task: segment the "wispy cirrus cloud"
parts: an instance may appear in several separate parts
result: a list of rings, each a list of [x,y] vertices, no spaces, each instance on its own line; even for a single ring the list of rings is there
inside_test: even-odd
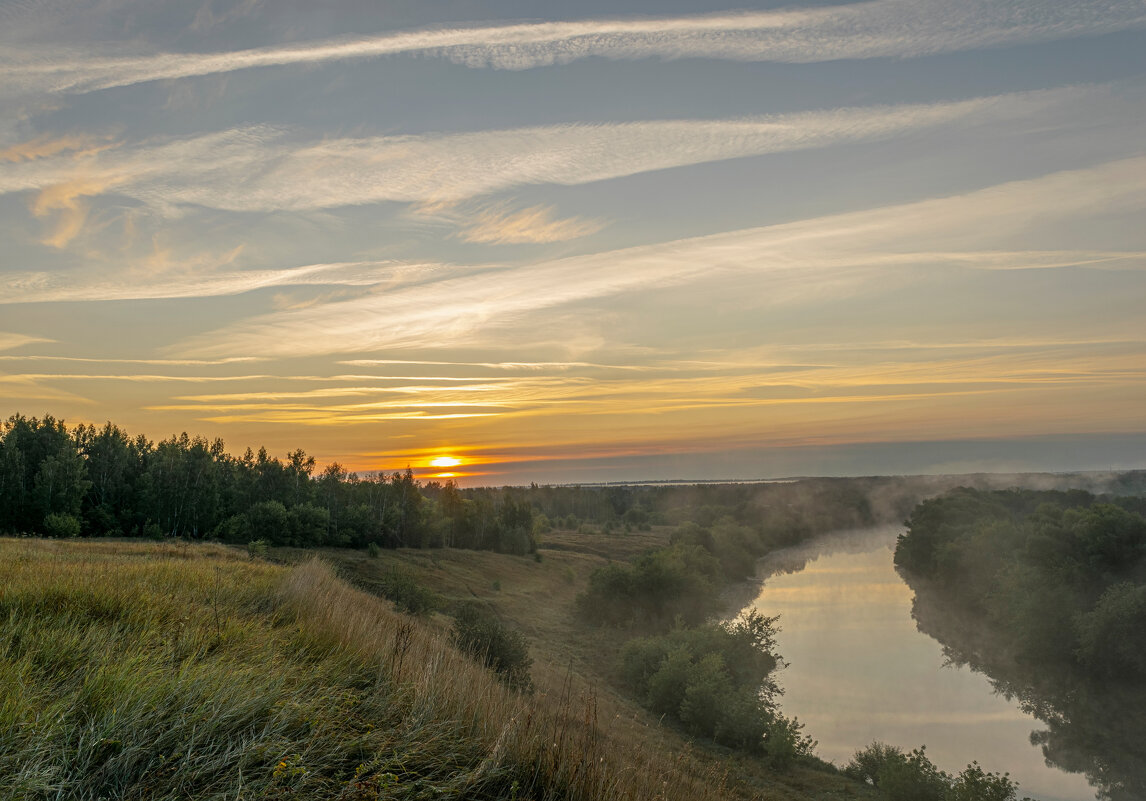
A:
[[[517,210],[502,208],[485,209],[474,214],[464,225],[457,235],[462,241],[485,244],[544,243],[568,241],[598,232],[606,225],[603,221],[578,217],[566,218],[556,218],[551,206],[535,206]]]
[[[10,375],[0,374],[0,397],[4,398],[6,402],[19,401],[47,401],[57,403],[72,403],[82,405],[88,405],[92,402],[87,398],[74,393],[51,386],[39,378],[20,375]]]
[[[383,419],[413,421],[454,417],[512,418],[519,425],[543,426],[588,416],[615,420],[718,412],[723,418],[747,419],[767,408],[771,424],[794,431],[817,418],[877,414],[890,423],[893,415],[922,401],[947,405],[952,415],[968,405],[1010,402],[1052,390],[1063,394],[1104,389],[1132,397],[1146,380],[1139,368],[1143,341],[1075,341],[1050,339],[1040,340],[914,343],[911,355],[889,363],[885,343],[849,343],[847,349],[829,345],[821,365],[779,360],[786,348],[774,347],[727,353],[723,362],[701,362],[691,359],[642,364],[639,371],[617,371],[590,365],[556,373],[460,377],[427,376],[409,384],[409,377],[357,375],[330,379],[346,383],[313,389],[288,388],[181,395],[152,410],[190,412],[206,420],[234,422],[285,422],[321,426],[367,425]],[[671,447],[674,436],[645,447]],[[461,367],[461,372],[483,372],[474,365]],[[631,437],[633,424],[621,424]]]
[[[658,18],[605,19],[426,29],[225,52],[199,53],[146,53],[116,57],[10,48],[0,64],[0,82],[11,92],[28,94],[50,92],[81,93],[151,81],[225,73],[252,68],[310,64],[408,54],[436,55],[467,66],[521,70],[596,57],[614,59],[703,58],[800,63],[845,59],[902,58],[1107,33],[1146,25],[1146,10],[1137,0],[1076,0],[1067,4],[1034,0],[965,0],[956,4],[939,0],[871,0],[863,2],[808,9]]]
[[[531,184],[579,185],[658,170],[729,159],[880,140],[953,126],[1016,122],[1051,126],[1106,113],[1114,125],[1120,114],[1142,115],[1111,96],[1109,86],[1084,86],[982,97],[962,101],[861,107],[716,120],[670,120],[591,125],[558,125],[440,135],[385,136],[298,143],[290,132],[262,125],[172,141],[70,153],[0,165],[0,194],[28,192],[77,198],[110,191],[171,213],[194,206],[234,211],[301,211],[384,202],[449,203]],[[503,230],[525,220],[501,220]]]
[[[15,333],[6,332],[0,331],[0,351],[10,350],[32,344],[39,344],[52,341],[44,338]]]
[[[33,139],[13,145],[0,150],[0,162],[12,162],[17,163],[55,156],[65,153],[90,152],[97,147],[88,139],[73,135],[57,136],[41,135]]]
[[[72,302],[212,297],[240,294],[266,288],[300,286],[376,287],[395,283],[406,284],[467,272],[467,268],[449,265],[397,262],[351,262],[313,265],[273,270],[234,270],[133,273],[108,276],[101,272],[56,273],[40,271],[13,272],[5,275],[5,281],[0,287],[0,303]]]
[[[62,356],[34,354],[24,355],[6,355],[0,356],[0,361],[36,361],[99,364],[103,365],[112,364],[152,365],[163,366],[215,366],[243,362],[255,361],[254,357],[233,357],[221,359],[206,360],[188,359],[126,359]],[[47,342],[51,340],[26,338],[31,342]]]
[[[655,286],[661,288],[724,275],[768,274],[769,295],[761,303],[782,304],[888,286],[909,268],[947,267],[1004,270],[1080,266],[1140,269],[1146,266],[1146,252],[1127,251],[1015,249],[1014,244],[1050,230],[1062,222],[1117,210],[1146,210],[1146,156],[1000,185],[961,195],[764,227],[487,271],[476,277],[456,277],[372,293],[360,298],[258,317],[224,330],[195,337],[174,348],[176,355],[223,356],[248,353],[263,356],[314,355],[399,347],[470,345],[478,331],[508,323],[530,313],[588,299],[606,297]]]

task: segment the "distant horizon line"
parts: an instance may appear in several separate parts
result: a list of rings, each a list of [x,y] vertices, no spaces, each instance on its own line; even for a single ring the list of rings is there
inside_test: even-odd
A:
[[[648,479],[608,481],[570,482],[532,482],[520,484],[497,484],[468,486],[461,489],[485,489],[546,487],[559,488],[583,488],[672,485],[677,486],[713,486],[739,484],[778,484],[814,480],[841,480],[932,477],[945,477],[950,478],[984,476],[1059,476],[1146,473],[1146,466],[1121,469],[1113,468],[1099,469],[1008,471],[941,472],[849,474],[843,475],[802,475],[772,478],[692,479]],[[436,479],[420,480],[428,483]],[[380,474],[387,471],[380,471],[371,471]]]

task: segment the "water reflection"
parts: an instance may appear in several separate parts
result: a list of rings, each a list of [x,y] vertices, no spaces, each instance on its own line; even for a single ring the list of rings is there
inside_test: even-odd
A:
[[[1100,788],[1100,797],[1112,801],[1140,801],[1146,797],[1146,690],[1140,686],[1088,679],[1069,668],[1033,670],[1003,656],[1010,649],[995,647],[971,621],[958,618],[934,589],[924,584],[917,586],[913,612],[920,629],[943,643],[944,653],[951,662],[986,674],[996,690],[1047,725],[1047,729],[1032,734],[1032,741],[1041,747],[1047,761],[1066,770],[1085,774],[1094,786]]]
[[[997,693],[986,677],[950,662],[939,644],[918,630],[911,614],[913,593],[893,569],[892,553],[899,526],[833,534],[809,544],[773,555],[760,565],[764,583],[753,605],[766,615],[781,614],[778,649],[790,666],[781,675],[784,713],[798,717],[819,743],[818,754],[843,765],[857,749],[877,740],[910,748],[926,743],[930,757],[945,770],[957,772],[975,759],[987,770],[1007,772],[1021,784],[1020,793],[1045,801],[1089,801],[1096,796],[1083,777],[1047,767],[1039,748],[1031,746],[1030,735],[1039,722]]]

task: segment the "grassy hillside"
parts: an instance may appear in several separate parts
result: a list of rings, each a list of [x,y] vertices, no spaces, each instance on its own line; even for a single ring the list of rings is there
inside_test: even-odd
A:
[[[516,600],[505,608],[532,608],[527,634],[553,645],[538,649],[534,696],[517,696],[448,644],[440,622],[423,622],[395,613],[390,604],[340,581],[328,566],[308,558],[290,567],[250,559],[238,551],[217,546],[4,539],[0,549],[0,797],[18,799],[455,798],[598,799],[832,798],[855,792],[839,776],[819,774],[774,781],[744,768],[744,762],[693,749],[616,698],[593,689],[608,653],[590,659],[590,645],[561,614],[579,578],[598,556],[576,551],[548,553],[543,563],[471,552],[385,554],[427,574],[441,570],[441,589]],[[387,558],[365,564],[358,578],[387,568]]]
[[[668,544],[669,528],[612,535],[557,530],[544,536],[540,559],[474,551],[401,549],[383,550],[373,558],[364,551],[333,549],[320,552],[342,575],[358,586],[378,593],[396,572],[435,592],[445,610],[461,602],[475,601],[485,606],[508,626],[525,634],[529,639],[538,704],[565,694],[593,697],[601,730],[614,742],[636,754],[649,755],[677,767],[688,776],[722,776],[726,786],[715,795],[722,798],[805,799],[864,798],[870,789],[818,765],[801,765],[777,774],[750,756],[688,739],[679,729],[643,708],[620,689],[617,656],[632,632],[584,625],[575,614],[575,598],[586,586],[590,572],[612,560],[626,560],[648,549]],[[314,556],[312,549],[272,549],[272,557],[301,565]],[[427,619],[427,625],[445,633],[451,620],[440,613]]]

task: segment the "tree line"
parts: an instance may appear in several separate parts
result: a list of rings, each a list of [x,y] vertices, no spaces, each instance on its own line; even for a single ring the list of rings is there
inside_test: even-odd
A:
[[[1065,492],[958,490],[920,504],[908,522],[908,532],[898,539],[894,562],[913,580],[927,579],[964,610],[982,618],[985,624],[999,633],[1012,660],[1044,670],[1053,665],[1080,670],[1102,680],[1146,683],[1146,498],[1099,498],[1081,490]]]
[[[39,418],[16,414],[0,425],[0,533],[69,536],[175,537],[302,547],[457,547],[520,554],[536,553],[538,537],[554,528],[607,534],[692,523],[706,530],[721,531],[728,523],[753,529],[745,549],[718,546],[725,572],[763,544],[770,546],[799,540],[813,532],[903,517],[921,489],[897,478],[813,479],[790,483],[645,486],[552,486],[459,488],[451,481],[418,482],[410,471],[359,475],[334,462],[320,469],[315,459],[299,448],[278,459],[262,448],[236,456],[228,453],[222,440],[183,433],[155,442],[113,424],[69,426],[48,414]],[[879,492],[892,500],[874,513],[867,498]]]
[[[410,470],[361,476],[333,463],[318,471],[315,459],[298,448],[281,461],[262,448],[236,457],[227,452],[222,440],[179,434],[156,443],[141,435],[132,436],[115,424],[69,426],[49,415],[39,418],[13,414],[0,432],[0,533],[60,536],[172,537],[240,542],[264,541],[271,545],[357,547],[458,547],[518,553],[535,552],[534,515],[530,502],[510,489],[460,490],[452,482],[421,484]]]

